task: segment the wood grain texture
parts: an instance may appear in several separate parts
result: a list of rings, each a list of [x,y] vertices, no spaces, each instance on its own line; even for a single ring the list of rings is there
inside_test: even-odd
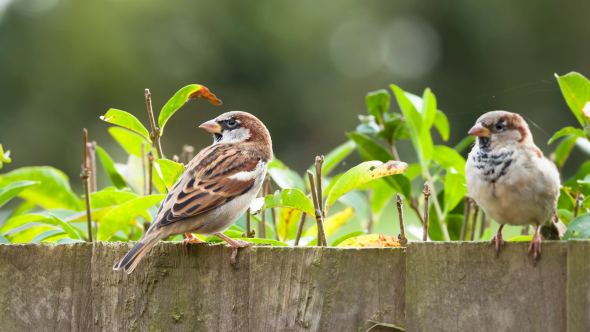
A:
[[[590,331],[590,242],[586,240],[570,240],[568,243],[567,266],[567,322],[568,332],[575,332]]]
[[[92,251],[92,244],[65,244],[61,245],[51,244],[0,244],[0,331],[89,331],[93,328],[90,318],[92,311],[92,303],[89,295],[91,291],[90,275]]]
[[[501,250],[498,259],[492,246],[483,242],[471,243],[445,242],[409,243],[407,254],[406,295],[406,324],[408,331],[566,331],[566,312],[567,242],[543,242],[542,255],[536,266],[533,266],[532,258],[527,253],[529,243],[521,242],[508,242]]]

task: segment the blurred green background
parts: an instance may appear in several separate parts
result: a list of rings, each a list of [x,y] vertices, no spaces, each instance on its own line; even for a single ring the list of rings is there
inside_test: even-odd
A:
[[[5,165],[3,172],[27,165],[51,165],[71,176],[73,190],[81,194],[80,180],[82,127],[88,128],[91,139],[107,149],[117,162],[125,162],[125,153],[107,133],[108,125],[98,119],[111,107],[131,112],[148,127],[143,90],[150,87],[156,111],[181,87],[193,83],[205,85],[225,103],[217,108],[202,100],[193,100],[172,118],[162,142],[166,155],[180,154],[184,143],[201,149],[213,142],[209,134],[197,128],[199,124],[229,110],[243,110],[257,115],[271,130],[276,156],[301,174],[316,155],[326,153],[346,140],[345,132],[355,130],[358,114],[366,114],[364,95],[393,83],[420,96],[425,87],[431,87],[451,124],[450,146],[461,140],[482,112],[500,109],[521,113],[528,119],[537,145],[548,155],[554,147],[545,145],[551,133],[576,122],[564,101],[553,73],[564,74],[573,70],[589,76],[590,2],[572,1],[383,1],[317,0],[236,2],[232,1],[145,1],[0,0],[0,143],[12,152],[13,163]],[[563,172],[570,176],[585,157],[575,149]],[[410,162],[417,160],[407,140],[399,148],[402,160]],[[104,187],[107,179],[99,174]]]

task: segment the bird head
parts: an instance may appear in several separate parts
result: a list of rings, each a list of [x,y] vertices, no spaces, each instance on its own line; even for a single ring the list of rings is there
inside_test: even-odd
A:
[[[527,124],[519,114],[503,111],[492,111],[483,115],[477,120],[475,125],[467,133],[478,137],[478,142],[484,147],[493,147],[510,145],[515,144],[527,144],[532,141],[532,136]]]

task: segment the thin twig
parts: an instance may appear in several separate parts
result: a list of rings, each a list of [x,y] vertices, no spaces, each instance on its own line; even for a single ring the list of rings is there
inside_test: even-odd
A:
[[[275,238],[277,241],[281,241],[280,240],[277,227],[276,217],[276,213],[275,208],[270,208],[271,212],[272,222],[275,233]],[[268,194],[272,194],[272,186],[271,179],[270,175],[267,174],[267,190]],[[274,195],[278,194],[278,190]]]
[[[246,213],[246,237],[248,238],[252,238],[251,221],[251,211],[249,207]]]
[[[146,103],[151,126],[152,130],[150,137],[155,145],[158,155],[158,159],[163,159],[163,153],[161,147],[160,138],[160,134],[159,129],[156,124],[154,115],[153,115],[151,95],[149,88],[145,90]]]
[[[312,195],[312,200],[314,204],[315,211],[318,231],[317,244],[319,246],[327,246],[327,241],[323,223],[323,216],[321,212],[320,203],[319,204],[313,173],[309,170],[307,171]]]
[[[402,247],[406,247],[407,243],[407,239],[405,234],[405,230],[403,216],[403,203],[400,194],[396,194],[396,202],[399,216],[400,230],[399,238],[400,246]]]
[[[302,212],[300,220],[298,224],[298,225],[294,246],[298,246],[302,233],[303,228],[307,214],[304,212]]]
[[[465,241],[465,238],[469,219],[470,209],[470,200],[471,200],[469,196],[465,195],[464,200],[464,216],[463,221],[460,238],[459,241]]]
[[[142,143],[142,170],[143,170],[144,196],[145,196],[149,195],[148,180],[148,172],[146,163],[147,157],[145,151],[145,143]]]
[[[479,210],[479,206],[477,204],[473,199],[472,202],[472,208],[473,208],[471,225],[469,237],[469,241],[474,241],[475,237],[475,233],[477,221],[478,214]]]
[[[579,211],[579,207],[581,202],[580,200],[582,185],[579,185],[578,191],[575,198],[575,204],[573,216],[574,220],[577,216]]]
[[[387,142],[391,152],[396,161],[400,161],[400,157],[399,156],[394,142],[389,142],[389,141]]]
[[[97,143],[93,141],[92,143],[88,143],[88,153],[89,161],[90,181],[89,183],[90,191],[92,193],[97,191],[97,187],[96,156],[96,151]]]
[[[180,159],[178,155],[173,155],[173,161],[177,163],[181,160]]]
[[[148,156],[148,190],[147,195],[151,195],[153,191],[153,176],[154,160],[155,158],[152,151],[149,151]]]
[[[429,207],[429,198],[431,194],[430,190],[429,189],[429,183],[425,181],[423,193],[425,202],[424,203],[424,212],[423,233],[423,241],[427,241],[428,237],[428,229]]]
[[[316,186],[318,199],[320,210],[322,214],[323,218],[326,218],[325,213],[323,205],[323,201],[322,180],[322,167],[324,160],[324,156],[322,155],[320,156],[316,156],[315,162],[316,178]]]
[[[266,227],[266,210],[261,211],[261,221],[259,225],[259,238],[265,239],[267,238]],[[265,179],[261,189],[260,190],[260,196],[264,198],[267,194],[266,190],[267,192],[266,177]]]
[[[424,171],[428,181],[430,184],[430,188],[432,192],[433,196],[433,201],[435,208],[439,221],[443,235],[445,241],[450,241],[450,237],[444,220],[442,211],[438,201],[437,194],[435,189],[434,182],[432,179],[428,169],[424,170]]]
[[[484,232],[487,227],[486,213],[481,208],[481,215],[480,220],[481,218],[480,224],[480,228],[479,237],[480,241],[484,234]]]
[[[84,127],[83,132],[84,159],[82,172],[80,176],[83,181],[84,190],[85,194],[86,208],[87,219],[88,235],[88,241],[93,243],[93,235],[91,215],[90,194],[89,182],[90,172],[88,168],[88,152],[87,131]]]

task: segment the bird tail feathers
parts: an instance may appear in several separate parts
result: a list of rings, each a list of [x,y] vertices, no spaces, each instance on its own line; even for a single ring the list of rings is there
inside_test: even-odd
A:
[[[148,232],[126,255],[113,266],[113,269],[116,270],[122,269],[128,274],[132,273],[135,268],[139,262],[142,258],[155,243],[162,238],[163,238],[164,234],[157,232]]]

